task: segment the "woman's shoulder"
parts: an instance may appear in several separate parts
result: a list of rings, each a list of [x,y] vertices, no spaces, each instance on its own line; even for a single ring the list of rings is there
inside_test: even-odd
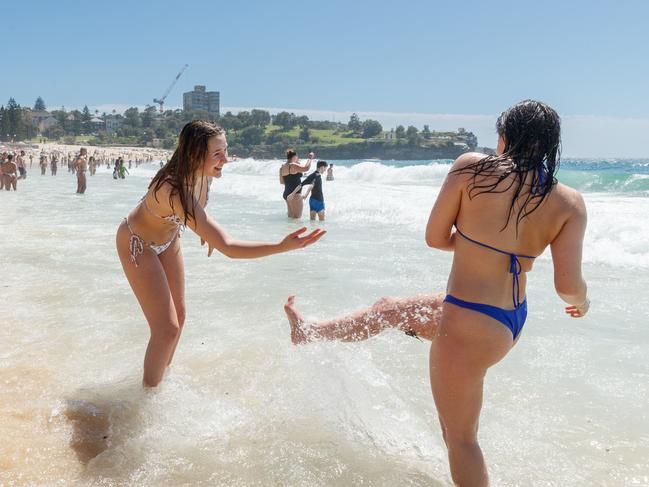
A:
[[[554,197],[558,204],[569,212],[584,213],[586,212],[586,205],[582,194],[576,189],[559,182],[557,182],[552,192]]]
[[[459,171],[468,167],[489,156],[483,153],[475,152],[466,152],[457,157],[453,163],[452,163],[450,171]]]

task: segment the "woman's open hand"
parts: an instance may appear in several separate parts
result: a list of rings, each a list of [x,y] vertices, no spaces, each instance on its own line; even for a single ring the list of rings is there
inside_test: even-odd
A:
[[[326,232],[325,230],[317,229],[304,236],[300,236],[308,229],[305,226],[288,235],[281,241],[280,246],[285,251],[293,250],[306,247],[318,241]]]
[[[215,248],[208,244],[208,256],[209,258],[212,254]],[[201,238],[201,246],[204,246],[206,242],[205,240]]]

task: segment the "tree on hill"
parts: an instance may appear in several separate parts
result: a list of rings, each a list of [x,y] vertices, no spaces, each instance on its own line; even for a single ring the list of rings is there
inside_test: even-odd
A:
[[[271,117],[269,112],[264,110],[254,109],[251,112],[251,119],[252,123],[257,127],[265,128],[271,121]]]
[[[141,118],[142,126],[145,128],[151,128],[153,125],[153,121],[157,110],[155,106],[147,106],[143,112]]]
[[[131,107],[124,112],[125,124],[127,124],[134,128],[140,126],[140,122],[139,111],[137,107]]]
[[[73,110],[69,115],[70,119],[70,130],[74,136],[81,135],[82,131],[82,113],[77,110]]]
[[[46,110],[46,106],[44,100],[39,96],[36,100],[34,106],[34,110],[37,111],[44,111]]]
[[[424,125],[423,127],[422,134],[424,138],[424,139],[428,140],[431,139],[432,135],[428,125]]]
[[[348,123],[348,129],[354,133],[359,133],[361,132],[363,127],[361,122],[360,119],[356,113],[353,113],[350,117],[350,119]]]
[[[250,146],[258,145],[262,143],[265,131],[262,127],[250,126],[243,129],[239,134],[240,142],[245,145]]]
[[[284,111],[280,112],[273,117],[273,124],[280,126],[282,130],[287,131],[291,129],[296,126],[296,119],[295,114]]]
[[[406,138],[408,139],[408,143],[413,146],[417,144],[419,139],[418,130],[417,128],[411,125],[407,127],[406,134]]]
[[[26,136],[26,127],[23,118],[23,114],[20,105],[16,102],[14,98],[10,98],[4,111],[3,118],[3,122],[4,131],[0,135],[7,138],[7,140],[20,140]]]
[[[299,139],[305,142],[309,141],[311,137],[310,130],[308,126],[304,125],[301,129],[299,135]]]
[[[297,117],[296,118],[296,125],[297,125],[303,128],[308,126],[309,124],[309,120],[308,116],[304,115],[301,116]]]
[[[234,115],[229,111],[222,115],[219,121],[221,126],[226,130],[237,130],[241,128],[241,124],[239,118],[235,115]]]
[[[251,125],[252,125],[252,117],[250,112],[246,111],[242,111],[237,114],[237,117],[240,123],[241,127],[247,127]]]
[[[82,126],[82,130],[84,134],[88,134],[92,132],[91,122],[92,116],[86,104],[83,109],[81,117]]]
[[[362,125],[362,137],[367,139],[368,138],[376,137],[377,135],[381,134],[382,130],[383,130],[382,126],[378,121],[369,119],[364,121]]]
[[[402,125],[398,125],[395,130],[395,134],[397,139],[401,139],[405,138],[405,129]]]

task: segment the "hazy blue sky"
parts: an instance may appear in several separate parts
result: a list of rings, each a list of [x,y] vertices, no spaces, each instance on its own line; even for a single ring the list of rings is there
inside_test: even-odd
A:
[[[566,120],[565,144],[567,153],[592,156],[649,156],[649,53],[649,1],[410,1],[394,2],[354,0],[302,1],[136,1],[84,2],[42,1],[3,2],[3,40],[0,46],[0,104],[12,96],[22,105],[31,105],[40,94],[50,107],[145,105],[160,96],[183,64],[190,65],[168,99],[169,106],[181,106],[182,92],[199,83],[221,92],[222,106],[304,109],[308,112],[382,112],[384,123],[407,121],[409,114],[420,114],[417,124],[440,121],[433,114],[463,115],[452,120],[478,132],[481,144],[491,145],[491,120],[506,107],[524,98],[542,99],[556,108]],[[484,124],[472,128],[469,115],[481,115]]]

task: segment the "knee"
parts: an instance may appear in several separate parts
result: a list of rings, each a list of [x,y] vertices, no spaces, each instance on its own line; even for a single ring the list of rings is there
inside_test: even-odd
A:
[[[395,301],[394,297],[382,297],[377,301],[373,304],[372,309],[379,312],[383,312],[393,308]]]
[[[177,316],[178,324],[179,328],[182,329],[185,323],[186,315],[186,311],[183,305],[182,307],[178,307],[176,312]]]
[[[151,327],[151,332],[152,338],[165,342],[174,342],[178,337],[180,333],[180,324],[174,321],[171,321],[164,324],[157,324]]]
[[[465,429],[457,430],[449,429],[442,425],[444,438],[447,444],[448,450],[463,450],[478,448],[477,431],[470,429]]]

